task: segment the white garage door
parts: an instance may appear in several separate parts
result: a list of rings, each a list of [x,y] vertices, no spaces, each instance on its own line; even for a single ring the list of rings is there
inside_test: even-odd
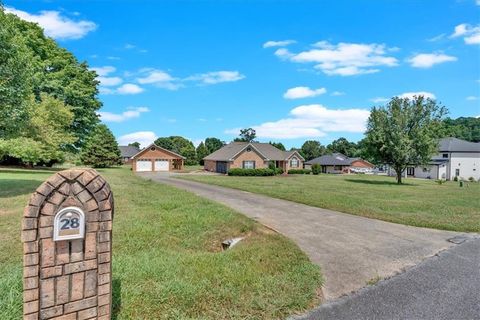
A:
[[[141,172],[148,171],[152,171],[152,162],[151,160],[143,159],[138,159],[136,163],[136,171]]]
[[[169,171],[169,161],[164,159],[156,159],[155,162],[155,171]]]

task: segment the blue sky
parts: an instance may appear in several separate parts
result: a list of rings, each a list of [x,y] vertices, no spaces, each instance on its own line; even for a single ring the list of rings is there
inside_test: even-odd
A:
[[[25,19],[38,22],[48,34],[98,72],[101,80],[102,120],[111,128],[121,144],[137,140],[145,144],[159,136],[182,135],[196,142],[212,136],[228,141],[236,136],[239,128],[255,127],[261,141],[282,141],[287,147],[299,146],[307,139],[319,140],[324,144],[342,136],[354,141],[361,139],[370,107],[383,104],[391,96],[419,93],[436,98],[449,109],[451,117],[480,115],[480,0],[436,1],[420,1],[246,1],[100,1],[5,1],[4,7]]]

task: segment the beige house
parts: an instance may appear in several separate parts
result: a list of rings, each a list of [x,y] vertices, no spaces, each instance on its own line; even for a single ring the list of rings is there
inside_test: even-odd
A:
[[[204,168],[208,171],[222,173],[227,173],[229,169],[236,168],[254,169],[257,168],[268,168],[270,163],[274,163],[275,167],[283,169],[285,173],[292,169],[303,169],[304,158],[296,151],[283,151],[275,147],[268,143],[246,142],[232,142],[204,158]]]
[[[154,144],[152,144],[132,156],[132,169],[134,172],[169,171],[183,170],[185,157],[182,156],[174,152],[160,147]]]

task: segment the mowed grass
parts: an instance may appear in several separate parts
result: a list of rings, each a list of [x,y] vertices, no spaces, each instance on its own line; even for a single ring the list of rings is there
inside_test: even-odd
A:
[[[476,232],[480,232],[480,184],[469,182],[467,187],[460,188],[458,182],[447,182],[439,186],[435,181],[418,179],[406,179],[404,185],[397,185],[393,177],[365,175],[331,175],[323,174],[318,176],[310,175],[296,175],[269,177],[241,177],[198,175],[186,175],[181,178],[263,194],[277,198],[284,199],[309,205],[402,224],[448,230]]]
[[[304,253],[292,242],[226,207],[177,189],[135,177],[126,167],[99,171],[110,182],[115,198],[115,213],[113,227],[113,291],[114,319],[278,319],[307,309],[318,303],[317,291],[322,282],[319,268],[311,263]],[[30,193],[53,172],[26,170],[0,170],[0,319],[20,319],[22,314],[22,246],[20,240],[21,215]],[[246,235],[246,239],[230,250],[221,251],[221,243],[224,239]]]

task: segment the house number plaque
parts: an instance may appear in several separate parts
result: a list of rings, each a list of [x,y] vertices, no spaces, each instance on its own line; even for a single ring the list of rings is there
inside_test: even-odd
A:
[[[66,207],[61,210],[55,215],[54,222],[54,241],[78,239],[84,238],[85,226],[85,217],[84,213],[80,208],[76,207]]]

